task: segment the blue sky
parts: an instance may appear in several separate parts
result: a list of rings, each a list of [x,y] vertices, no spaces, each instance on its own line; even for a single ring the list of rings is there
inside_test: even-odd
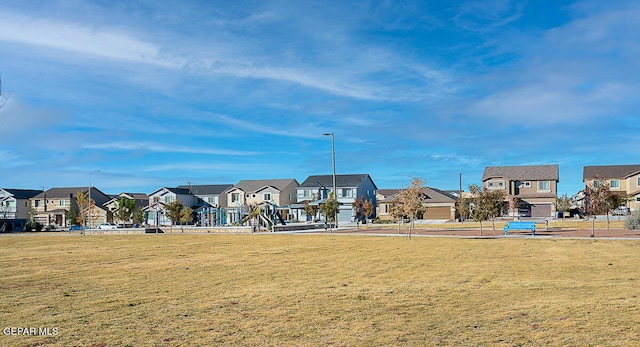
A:
[[[0,187],[33,189],[93,184],[107,193],[150,192],[167,185],[236,183],[244,179],[296,178],[300,181],[313,174],[331,174],[331,140],[322,133],[335,133],[337,173],[369,173],[380,188],[396,188],[409,181],[407,176],[421,177],[432,187],[457,190],[461,173],[464,187],[480,181],[485,166],[559,164],[560,171],[559,193],[573,194],[581,189],[583,165],[639,164],[640,122],[637,117],[640,89],[640,4],[636,1],[516,1],[502,0],[434,1],[166,1],[0,0],[0,71],[6,102],[0,110]]]

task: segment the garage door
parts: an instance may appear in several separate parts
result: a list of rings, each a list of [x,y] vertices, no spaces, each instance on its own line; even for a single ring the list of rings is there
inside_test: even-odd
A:
[[[531,216],[534,217],[550,217],[552,216],[551,211],[551,204],[532,204],[531,207]]]
[[[444,219],[448,220],[451,219],[451,208],[447,206],[443,206],[445,207],[428,207],[423,215],[423,219]]]

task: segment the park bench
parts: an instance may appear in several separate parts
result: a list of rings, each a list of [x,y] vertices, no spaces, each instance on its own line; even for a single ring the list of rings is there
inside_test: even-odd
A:
[[[517,222],[508,222],[504,227],[504,235],[508,235],[510,230],[525,230],[529,231],[530,230],[532,234],[532,236],[535,236],[536,226],[535,222],[525,222],[519,221]]]

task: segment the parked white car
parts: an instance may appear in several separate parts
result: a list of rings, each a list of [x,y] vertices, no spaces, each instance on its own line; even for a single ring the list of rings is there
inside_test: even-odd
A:
[[[97,226],[97,229],[117,229],[118,227],[115,223],[111,223],[107,222],[109,223],[103,223]]]

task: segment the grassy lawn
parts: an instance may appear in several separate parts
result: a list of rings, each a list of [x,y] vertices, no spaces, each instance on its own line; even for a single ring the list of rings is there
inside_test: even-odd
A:
[[[553,239],[479,239],[379,237],[344,235],[246,235],[0,236],[0,320],[4,332],[7,327],[58,328],[55,336],[0,335],[1,346],[172,346],[241,345],[268,346],[439,345],[640,346],[640,241]]]

